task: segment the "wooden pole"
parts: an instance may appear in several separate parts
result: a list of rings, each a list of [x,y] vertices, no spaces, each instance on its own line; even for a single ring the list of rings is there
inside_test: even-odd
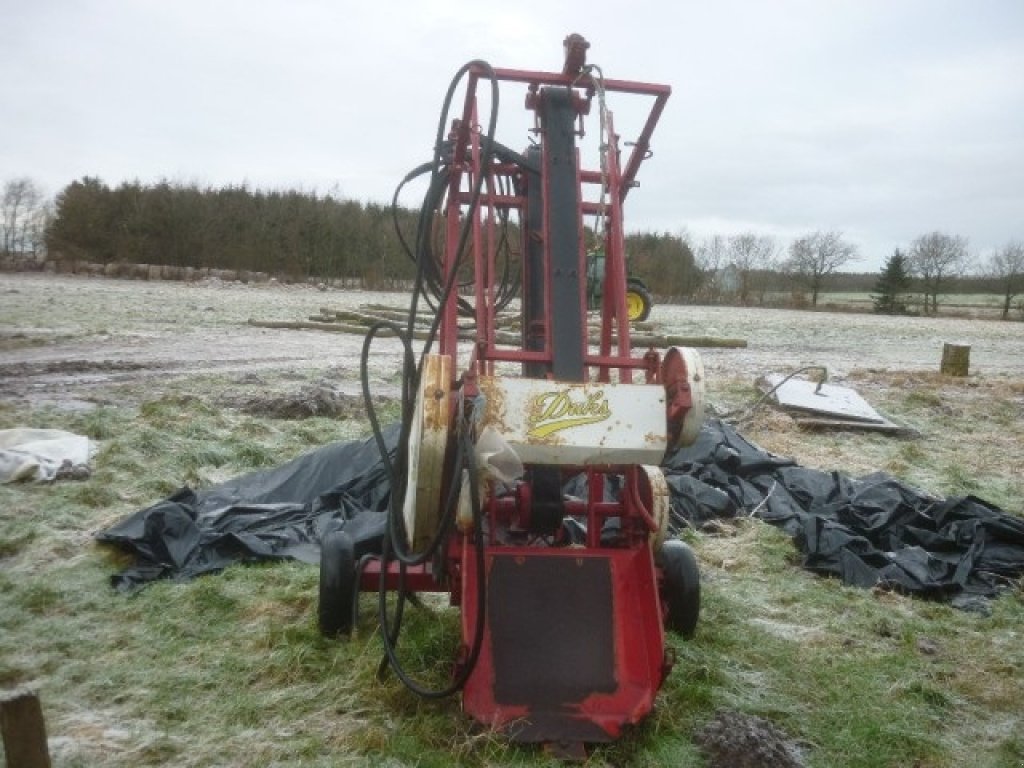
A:
[[[970,346],[961,344],[944,343],[943,347],[940,372],[945,375],[964,377],[968,376],[969,370]]]
[[[0,694],[0,729],[8,768],[51,768],[43,716],[38,696],[33,692],[23,689]]]

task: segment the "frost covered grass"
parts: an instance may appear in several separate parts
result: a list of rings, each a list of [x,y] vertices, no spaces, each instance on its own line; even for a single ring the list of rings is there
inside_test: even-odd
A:
[[[315,624],[316,567],[295,563],[240,566],[190,582],[161,582],[130,596],[113,593],[108,578],[126,564],[124,556],[94,544],[94,533],[186,484],[201,487],[281,462],[331,441],[367,436],[365,419],[288,421],[244,414],[223,404],[227,395],[290,391],[325,377],[351,385],[359,369],[353,357],[332,353],[344,340],[282,333],[246,337],[245,355],[269,360],[254,377],[231,370],[164,368],[166,346],[144,346],[153,369],[144,377],[113,367],[107,380],[55,385],[41,374],[25,385],[96,406],[89,410],[42,407],[31,397],[0,397],[0,425],[63,428],[93,437],[100,445],[87,481],[0,487],[0,689],[28,684],[41,694],[55,766],[558,765],[539,750],[511,745],[465,720],[456,700],[423,703],[391,677],[376,678],[381,653],[372,596],[363,596],[361,623],[348,643],[322,639]],[[718,710],[729,709],[771,719],[799,745],[807,766],[1009,767],[1024,764],[1024,591],[1019,585],[991,604],[990,615],[960,612],[941,604],[845,587],[800,571],[797,552],[780,532],[751,519],[689,534],[704,572],[702,621],[692,642],[670,639],[677,660],[650,718],[618,743],[593,750],[589,765],[705,766],[692,737]],[[828,364],[834,379],[855,388],[882,412],[922,433],[915,440],[849,432],[805,432],[771,409],[759,409],[741,431],[755,443],[812,467],[858,475],[880,470],[939,495],[972,493],[1015,514],[1024,511],[1024,401],[1020,325],[912,319],[882,346],[883,317],[656,306],[655,317],[672,332],[748,337],[748,350],[707,350],[709,396],[724,411],[753,403],[755,374],[813,363]],[[140,348],[117,340],[209,339],[209,347],[190,345],[186,355],[229,358],[235,333],[250,315],[294,321],[342,297],[305,290],[140,286],[139,304],[130,305],[125,284],[80,280],[74,285],[10,280],[0,321],[2,364],[58,360],[131,360]],[[411,609],[400,649],[412,669],[436,683],[445,678],[453,653],[459,616],[430,599],[425,609]],[[963,381],[934,376],[941,341],[962,335],[975,343],[977,372]],[[378,354],[375,381],[392,385],[396,364]],[[308,344],[318,352],[294,364],[289,349]],[[47,314],[47,290],[65,311]]]
[[[795,428],[789,418],[768,408],[759,409],[742,430],[747,437],[772,451],[795,458],[803,465],[824,470],[838,469],[855,476],[882,470],[907,483],[939,495],[975,495],[1012,513],[1024,513],[1024,382],[1019,377],[1005,375],[979,376],[957,379],[936,374],[856,368],[843,383],[855,389],[887,417],[917,432],[917,436],[898,438],[869,432],[839,431],[811,432]],[[736,381],[726,392],[727,404],[755,398],[749,383]]]
[[[539,750],[514,746],[467,723],[456,701],[419,702],[392,677],[376,678],[380,652],[372,596],[363,596],[363,618],[352,641],[338,642],[322,639],[314,623],[317,568],[297,563],[239,566],[188,583],[161,582],[130,596],[113,593],[108,580],[125,558],[92,542],[94,532],[190,481],[201,484],[286,459],[330,440],[366,435],[365,424],[326,420],[272,421],[212,407],[202,397],[173,394],[132,407],[104,408],[85,413],[0,408],[0,423],[66,428],[91,435],[102,443],[87,481],[0,487],[0,686],[31,685],[41,693],[56,766],[228,765],[554,765]],[[691,737],[718,709],[727,708],[771,719],[791,735],[810,766],[1012,766],[1024,758],[1019,702],[1024,696],[1024,594],[1019,589],[994,602],[989,616],[959,612],[940,604],[847,588],[799,570],[794,549],[780,532],[746,519],[709,533],[691,533],[705,576],[702,624],[693,642],[670,639],[678,659],[651,718],[618,743],[593,751],[591,765],[704,765]],[[940,473],[949,456],[934,458],[929,444],[860,435],[792,434],[766,415],[753,434],[769,450],[798,446],[821,463],[904,461],[914,474]],[[458,614],[430,600],[426,609],[414,609],[401,647],[410,665],[435,683],[443,679],[454,652]],[[1017,481],[1007,472],[1000,483],[983,476],[974,481],[981,496],[1011,492]],[[931,412],[930,399],[917,392],[905,413]],[[742,393],[739,381],[726,392]]]

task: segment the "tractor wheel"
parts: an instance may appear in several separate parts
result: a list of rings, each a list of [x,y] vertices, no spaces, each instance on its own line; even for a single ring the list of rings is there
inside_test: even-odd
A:
[[[319,626],[321,633],[327,636],[348,636],[352,633],[356,591],[356,567],[353,540],[345,531],[334,531],[327,534],[321,542],[321,554],[318,611]]]
[[[699,617],[700,605],[700,577],[698,564],[693,550],[685,543],[676,538],[665,542],[661,549],[660,556],[664,579],[664,589],[668,610],[665,627],[687,639],[692,638],[695,632]]]
[[[626,298],[627,314],[629,321],[645,321],[649,317],[653,304],[653,299],[650,293],[644,284],[637,280],[629,280],[627,286]]]

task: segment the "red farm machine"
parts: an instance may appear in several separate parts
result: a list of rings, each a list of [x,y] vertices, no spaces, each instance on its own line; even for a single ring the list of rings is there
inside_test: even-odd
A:
[[[500,69],[475,60],[460,68],[445,97],[432,160],[406,176],[428,182],[414,242],[405,241],[418,271],[407,324],[380,322],[366,335],[364,363],[374,338],[387,328],[404,340],[404,416],[396,442],[389,444],[370,412],[392,487],[382,552],[357,559],[344,529],[323,538],[319,608],[321,628],[332,635],[351,632],[357,590],[377,591],[386,654],[397,675],[419,694],[435,698],[461,691],[463,708],[473,719],[516,740],[577,745],[610,741],[649,713],[673,659],[664,631],[693,634],[699,614],[699,573],[693,553],[683,542],[667,536],[670,491],[659,466],[667,451],[694,441],[702,423],[703,371],[699,355],[685,348],[635,350],[630,343],[622,207],[649,152],[650,138],[671,91],[665,85],[610,79],[586,62],[588,44],[580,35],[569,35],[561,72]],[[406,595],[444,591],[461,611],[461,644],[450,685],[426,691],[403,670],[394,647]],[[533,121],[529,146],[521,153],[496,141],[500,88],[520,88]],[[627,157],[623,160],[608,101],[619,93],[638,97],[649,109]],[[587,253],[604,252],[603,286],[599,310],[588,310]],[[581,143],[588,116],[599,124],[593,168],[583,166]],[[428,339],[414,351],[413,325],[417,312],[433,319]],[[498,325],[511,315],[518,330],[512,340]],[[371,398],[364,364],[363,392]]]

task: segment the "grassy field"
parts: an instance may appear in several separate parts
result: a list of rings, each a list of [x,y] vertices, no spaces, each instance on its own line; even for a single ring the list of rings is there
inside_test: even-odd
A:
[[[221,395],[252,383],[234,374],[185,373],[141,382],[111,382],[89,410],[59,408],[26,398],[0,402],[0,426],[57,427],[88,435],[100,444],[89,480],[0,486],[0,689],[27,684],[40,692],[56,766],[329,766],[556,765],[542,751],[515,746],[466,722],[455,699],[433,704],[416,699],[391,677],[375,678],[381,652],[370,596],[352,641],[322,639],[314,621],[317,568],[296,563],[241,566],[187,583],[162,582],[129,596],[113,592],[108,578],[126,563],[122,555],[92,543],[96,531],[184,485],[204,486],[255,468],[272,466],[332,440],[349,440],[369,434],[363,419],[277,420],[221,406]],[[617,744],[593,750],[589,765],[704,766],[693,736],[721,709],[769,718],[798,745],[806,766],[1015,767],[1024,766],[1024,587],[1011,588],[982,615],[888,593],[853,589],[800,571],[795,549],[783,535],[756,520],[744,519],[689,535],[704,570],[703,615],[694,640],[670,639],[678,659],[651,717]],[[975,375],[960,381],[917,370],[865,365],[850,371],[846,379],[886,414],[923,432],[921,439],[896,439],[872,434],[799,431],[783,414],[758,409],[741,430],[768,450],[794,456],[806,465],[858,474],[880,469],[939,494],[972,493],[1020,514],[1024,497],[1024,385],[1019,376]],[[457,634],[457,613],[430,602],[410,615],[410,632],[401,645],[410,666],[435,683],[445,677]],[[749,376],[718,374],[710,386],[718,409],[733,410],[754,401]],[[272,385],[295,389],[320,381],[323,370],[296,371]]]
[[[979,294],[940,294],[938,298],[938,311],[940,316],[953,317],[964,317],[993,320],[1001,317],[1004,298],[995,294],[981,293]],[[873,311],[874,301],[870,293],[851,292],[824,292],[819,297],[819,307],[827,309],[860,311],[867,312]],[[1011,318],[1018,320],[1022,318],[1020,301],[1016,300],[1011,307]],[[920,311],[921,296],[915,295],[909,305],[910,311]]]

